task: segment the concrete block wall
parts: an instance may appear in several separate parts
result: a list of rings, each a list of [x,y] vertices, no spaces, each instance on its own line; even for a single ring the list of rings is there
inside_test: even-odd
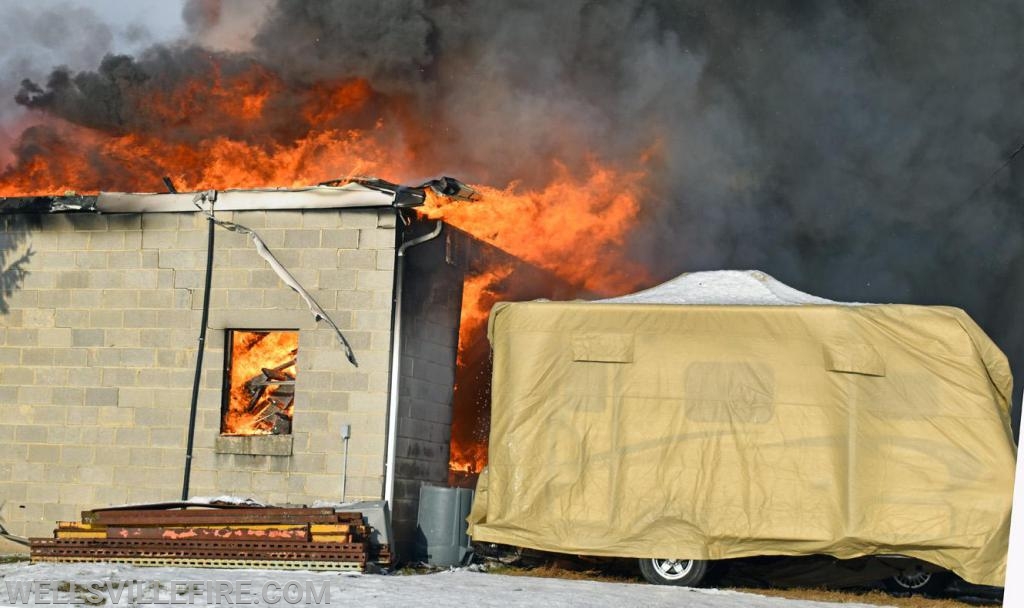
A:
[[[420,486],[424,484],[447,485],[452,415],[452,399],[456,363],[464,268],[449,256],[452,238],[464,238],[463,234],[446,227],[439,237],[409,250],[404,273],[402,356],[399,387],[398,434],[396,445],[396,473],[392,525],[396,539],[395,552],[402,559],[418,558],[414,551]]]
[[[6,501],[0,514],[11,532],[26,535],[47,535],[56,520],[76,519],[81,509],[131,502],[176,500],[180,497],[189,408],[201,314],[207,231],[206,219],[195,213],[110,215],[72,214],[17,216],[0,246],[0,280],[15,287],[0,299],[0,500]],[[273,502],[301,503],[340,499],[342,467],[341,424],[352,424],[347,486],[349,499],[378,499],[381,495],[385,438],[395,230],[392,209],[244,212],[217,214],[256,230],[279,259],[313,295],[344,332],[358,356],[359,368],[349,365],[331,328],[316,325],[301,299],[278,279],[244,236],[217,228],[210,323],[199,404],[190,495],[195,496],[242,495]],[[225,328],[299,328],[299,355],[291,456],[274,456],[218,453]],[[14,266],[21,259],[22,277]]]

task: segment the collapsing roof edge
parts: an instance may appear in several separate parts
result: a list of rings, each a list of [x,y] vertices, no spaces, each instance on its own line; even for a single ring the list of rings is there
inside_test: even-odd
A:
[[[450,177],[442,177],[416,186],[403,186],[372,178],[338,180],[304,188],[283,189],[234,189],[219,191],[216,198],[216,211],[327,209],[369,207],[415,207],[424,204],[428,189],[445,196],[475,201],[477,195],[473,189]],[[81,195],[10,197],[0,198],[0,213],[45,213],[79,211],[114,213],[177,212],[197,211],[196,192],[132,193],[102,192],[96,195]]]

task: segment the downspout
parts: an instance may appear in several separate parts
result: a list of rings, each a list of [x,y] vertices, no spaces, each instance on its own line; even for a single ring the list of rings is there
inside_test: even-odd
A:
[[[408,249],[433,239],[440,235],[444,223],[439,220],[432,231],[403,243],[396,250],[395,278],[393,293],[393,310],[394,318],[392,326],[389,400],[387,414],[386,457],[385,466],[384,498],[393,516],[394,510],[393,501],[397,444],[398,410],[402,328],[402,315],[401,311],[405,253]]]
[[[212,210],[212,206],[216,198],[216,191],[213,190],[196,195],[196,202],[203,201],[212,205],[208,219],[208,234],[206,266],[200,331],[198,341],[198,348],[190,408],[186,453],[181,498],[182,502],[188,500],[192,463],[198,400],[203,367],[206,337],[209,317],[213,267],[214,262],[215,224]],[[166,177],[168,187],[173,188]]]

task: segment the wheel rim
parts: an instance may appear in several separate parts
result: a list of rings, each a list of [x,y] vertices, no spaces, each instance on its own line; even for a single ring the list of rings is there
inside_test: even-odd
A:
[[[688,575],[693,568],[694,564],[693,560],[654,559],[651,562],[655,571],[663,578],[667,580],[678,580]]]
[[[910,573],[902,573],[894,576],[893,578],[899,585],[908,589],[916,590],[921,588],[928,584],[932,577],[932,573],[920,571]]]

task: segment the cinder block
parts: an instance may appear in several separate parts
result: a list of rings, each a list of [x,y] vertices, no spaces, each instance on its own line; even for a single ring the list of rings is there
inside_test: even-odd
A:
[[[258,253],[254,248],[248,248],[244,249],[233,249],[228,252],[228,259],[226,265],[232,268],[239,269],[262,269],[266,267],[267,263]]]
[[[119,446],[127,447],[136,446],[149,446],[149,429],[137,427],[125,427],[116,429],[116,441]],[[97,453],[97,464],[101,462],[101,453]]]
[[[121,350],[121,360],[124,365],[135,366],[153,366],[156,361],[156,350],[152,348],[125,348]]]
[[[394,209],[380,209],[378,211],[377,228],[388,228],[393,229],[396,227],[398,210]]]
[[[378,250],[376,253],[376,269],[381,270],[393,271],[395,267],[395,254],[393,250]]]
[[[306,249],[301,252],[301,267],[309,269],[333,269],[338,267],[338,258],[339,252],[335,249],[324,249]],[[342,252],[346,254],[352,252]]]
[[[142,252],[135,250],[131,251],[117,251],[108,253],[107,258],[107,267],[111,269],[137,269],[143,267],[142,256]]]
[[[136,269],[124,274],[123,287],[135,289],[145,289],[150,290],[158,288],[160,274],[157,269]]]
[[[90,369],[100,373],[104,367],[118,367],[121,363],[120,353],[118,349],[114,348],[90,348],[83,351],[87,354],[86,362]],[[96,384],[103,384],[98,379]]]
[[[278,210],[267,211],[266,216],[266,226],[269,228],[298,228],[302,226],[303,215],[302,211]]]
[[[67,385],[70,370],[66,368],[57,367],[52,365],[34,369],[34,382],[38,385],[49,387],[55,390],[59,388]]]
[[[75,270],[57,272],[55,285],[59,289],[83,289],[89,287],[88,282],[88,276],[85,271]]]
[[[62,251],[88,250],[89,235],[81,232],[60,232],[57,236],[57,248]]]
[[[280,289],[274,289],[262,290],[263,296],[263,306],[268,309],[287,310],[298,309],[300,302],[298,294],[289,288],[282,286]]]
[[[47,431],[47,427],[42,425],[19,425],[14,427],[15,431],[15,439],[20,442],[27,443],[46,443]]]
[[[62,462],[66,465],[80,466],[81,465],[89,465],[94,461],[95,449],[90,446],[76,446],[64,445],[61,449],[61,454]]]
[[[175,247],[176,242],[176,234],[172,231],[156,231],[149,229],[144,229],[142,235],[142,248],[150,250],[164,250]],[[166,217],[166,214],[146,214],[147,216],[162,216]],[[174,219],[173,217],[168,219]]]
[[[78,505],[71,504],[49,503],[43,505],[43,517],[49,522],[74,520],[79,512]]]
[[[151,445],[165,447],[184,447],[186,439],[185,436],[185,430],[180,428],[154,428],[150,430],[150,437]]]
[[[289,475],[285,473],[259,472],[252,472],[252,478],[253,488],[263,495],[274,492],[282,494],[288,492],[288,479]]]
[[[114,214],[106,216],[109,228],[113,230],[136,232],[141,231],[141,224],[142,214],[136,213],[130,214]]]
[[[252,289],[236,289],[228,292],[227,297],[227,307],[233,309],[244,309],[259,308],[264,305],[264,297],[263,299],[264,290]]]
[[[121,309],[138,308],[139,294],[138,290],[124,289],[105,289],[101,292],[99,305],[105,308],[116,309]]]
[[[358,249],[360,245],[360,231],[357,229],[349,228],[347,229],[339,229],[325,230],[321,237],[321,243],[323,247],[337,249]]]
[[[369,380],[370,374],[365,372],[342,372],[332,374],[332,390],[337,391],[366,391],[369,385]]]
[[[114,406],[118,405],[118,400],[119,388],[86,388],[85,399],[85,405],[94,406]],[[90,416],[96,414],[90,413]]]
[[[71,304],[74,308],[83,309],[90,309],[100,306],[102,293],[98,290],[84,289],[75,289],[71,294]]]
[[[267,212],[262,210],[256,210],[252,211],[238,211],[234,212],[232,221],[252,229],[258,229],[266,226],[266,222]]]
[[[38,296],[36,304],[40,307],[44,308],[65,309],[70,307],[71,303],[71,295],[69,291],[63,290],[46,290],[38,292]]]
[[[113,328],[104,330],[105,334],[105,342],[106,346],[118,348],[133,347],[138,347],[140,344],[140,330],[132,328],[124,329],[118,329]],[[123,361],[123,351],[121,351]]]
[[[41,289],[39,290],[54,289],[57,285],[58,279],[61,273],[41,270],[33,270],[26,275],[21,285],[22,289]]]
[[[52,403],[52,397],[53,387],[23,386],[18,388],[18,401],[22,404],[48,404]]]
[[[360,242],[363,249],[378,250],[393,250],[395,247],[395,232],[393,229],[371,228],[361,230]]]
[[[30,503],[35,503],[39,505],[54,503],[59,502],[59,487],[64,487],[58,485],[43,483],[31,483],[27,484],[26,501]],[[32,446],[39,448],[50,446]]]
[[[284,246],[287,248],[313,248],[320,247],[320,230],[313,230],[295,229],[285,231],[285,241]]]
[[[31,384],[34,380],[34,373],[32,369],[27,367],[6,367],[0,369],[0,374],[3,384],[12,385],[26,385]]]
[[[134,467],[161,467],[162,450],[149,447],[132,447],[129,452],[128,459],[128,464]]]
[[[337,257],[336,266],[341,269],[366,270],[374,270],[376,267],[376,261],[377,251],[361,249],[359,250],[341,250],[337,252]]]
[[[33,444],[28,446],[28,461],[35,463],[58,463],[60,460],[60,447],[56,446],[41,444]]]
[[[139,297],[139,304],[140,308],[149,309],[169,309],[174,307],[175,303],[175,292],[170,289],[159,289],[155,290],[145,290],[140,292]]]
[[[96,213],[91,214],[82,213],[71,216],[71,226],[76,231],[106,231],[109,229],[108,216]]]
[[[133,425],[134,421],[134,409],[130,407],[102,406],[96,409],[96,421],[98,425],[106,427],[129,427]],[[133,389],[123,388],[119,388],[118,391],[127,391]]]
[[[194,269],[205,268],[205,262],[206,254],[202,251],[161,249],[158,253],[158,267],[179,270],[186,269]]]
[[[193,250],[197,249],[205,251],[208,243],[208,234],[207,230],[182,230],[176,233],[175,248],[180,249]],[[215,242],[218,237],[227,237],[226,232],[221,232],[215,236]]]
[[[84,269],[106,269],[108,265],[107,253],[101,249],[97,251],[87,251],[75,253],[75,264],[77,268]],[[123,242],[123,235],[120,235],[122,244]]]
[[[56,327],[75,328],[81,328],[88,327],[90,323],[89,319],[91,311],[79,309],[57,309],[55,312],[54,323]],[[70,306],[70,293],[69,298],[68,306]]]
[[[22,355],[22,364],[30,366],[49,366],[53,365],[53,348],[25,348]]]
[[[355,228],[376,228],[378,221],[377,209],[345,209],[340,212],[343,226]]]
[[[124,327],[124,312],[120,310],[113,310],[97,309],[89,312],[87,325],[93,328],[119,328]],[[87,324],[86,323],[78,324],[72,327],[80,327]],[[86,344],[86,346],[91,346],[94,344]]]
[[[85,270],[79,272],[85,275],[86,286],[105,290],[110,289],[116,289],[124,287],[126,272],[115,270]]]
[[[168,379],[169,375],[167,370],[159,369],[144,369],[137,370],[136,385],[140,387],[150,387],[168,390],[167,387],[170,386]]]
[[[54,388],[53,397],[53,401],[56,405],[79,406],[83,404],[85,397],[85,389],[77,387],[58,386]]]
[[[302,214],[303,228],[330,229],[338,228],[341,224],[341,216],[340,211],[331,209],[325,210],[304,210]]]
[[[393,284],[394,273],[390,271],[378,270],[361,270],[357,272],[357,278],[356,285],[359,290],[372,291],[391,291]]]
[[[143,234],[152,233],[158,231],[176,231],[178,228],[178,214],[174,213],[148,213],[146,214],[140,214],[141,218],[141,227]]]
[[[336,307],[340,309],[359,310],[369,309],[373,307],[373,292],[345,290],[346,291],[339,291],[336,295]],[[321,282],[324,280],[321,274]]]
[[[47,426],[47,443],[51,444],[72,445],[81,443],[82,429],[89,427],[71,426],[59,426],[51,424]],[[80,403],[73,406],[80,407]]]
[[[79,469],[79,481],[85,484],[110,485],[113,481],[113,467],[92,465],[88,466],[84,466]]]
[[[131,387],[135,385],[140,371],[134,368],[116,367],[107,367],[102,369],[102,376],[101,385],[107,387]]]
[[[168,412],[164,408],[158,407],[140,407],[135,409],[134,420],[135,424],[149,428],[156,427],[163,427],[168,426],[170,421]]]
[[[133,310],[129,309],[124,312],[124,326],[128,328],[151,328],[158,327],[158,315],[156,310]]]

